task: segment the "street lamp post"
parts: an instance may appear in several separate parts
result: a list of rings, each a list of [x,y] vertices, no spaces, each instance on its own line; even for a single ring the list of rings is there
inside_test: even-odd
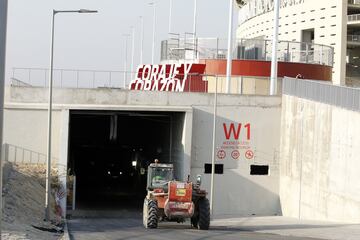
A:
[[[156,20],[156,6],[155,2],[152,2],[148,4],[153,7],[153,28],[152,45],[152,58],[151,63],[154,64],[154,59],[155,43],[155,36]]]
[[[129,38],[130,34],[123,34],[124,40],[125,38],[124,53],[124,77],[123,86],[124,90],[126,88],[127,74],[127,54],[128,40],[128,36]]]
[[[140,45],[141,43],[140,50],[140,64],[143,64],[143,53],[144,37],[144,25],[143,16],[140,16],[141,26],[141,38]]]
[[[94,10],[80,9],[81,10],[53,10],[52,17],[51,39],[50,56],[50,60],[49,83],[49,95],[48,118],[48,128],[47,155],[46,178],[46,187],[45,210],[45,220],[48,221],[50,220],[50,197],[51,189],[50,185],[51,181],[51,153],[52,147],[51,149],[52,123],[52,107],[53,98],[52,100],[53,84],[53,74],[54,52],[54,44],[55,22],[55,18],[56,14],[63,13],[98,13]]]
[[[228,40],[227,59],[226,78],[226,93],[230,93],[231,84],[232,66],[232,53],[233,33],[233,21],[234,1],[232,0],[230,0],[229,13]]]
[[[172,12],[173,0],[170,0],[169,7],[169,26],[168,33],[170,34],[172,30]]]
[[[0,0],[0,146],[2,146],[3,119],[4,99],[4,95],[5,73],[5,69],[6,49],[6,44],[7,22],[7,7],[8,5],[7,0]],[[3,161],[2,156],[4,156],[4,154],[2,154],[2,148],[0,148],[0,188],[2,191],[2,171]],[[2,209],[3,203],[2,195],[0,192],[0,235],[1,237],[2,213]]]
[[[194,0],[194,9],[193,24],[193,28],[194,40],[195,38],[195,37],[197,33],[196,34],[197,28],[197,0]]]
[[[280,0],[275,0],[274,3],[274,27],[272,43],[272,56],[271,69],[270,88],[270,95],[276,95],[277,93],[277,85],[278,67],[277,50],[278,46],[278,42],[279,22],[279,16]]]
[[[194,52],[193,57],[195,60],[197,57],[197,43],[196,39],[198,38],[196,38],[197,32],[197,0],[194,0],[194,8],[193,25],[193,49],[194,47],[193,52]]]
[[[135,48],[135,28],[133,25],[132,30],[132,36],[131,34],[132,41],[131,56],[131,65],[130,69],[131,73],[130,75],[131,77],[130,81],[133,80],[134,70],[134,56],[135,52],[134,54]]]

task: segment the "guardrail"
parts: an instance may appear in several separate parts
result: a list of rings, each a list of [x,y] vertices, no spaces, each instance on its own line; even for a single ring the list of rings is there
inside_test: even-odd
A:
[[[359,42],[360,44],[360,35],[347,35],[347,41],[355,42]]]
[[[113,77],[110,82],[110,76],[109,72],[105,72],[105,77],[101,82],[97,81],[94,85],[94,80],[91,74],[89,76],[77,73],[86,72],[102,72],[104,71],[81,70],[76,70],[56,69],[54,76],[54,88],[82,88],[86,89],[99,88],[113,88],[128,89],[131,82],[129,77],[124,87],[122,79],[116,83]],[[218,93],[226,93],[226,77],[223,75],[189,74],[185,83],[178,85],[177,82],[167,81],[163,82],[158,80],[158,84],[151,83],[151,86],[157,85],[158,87],[154,89],[149,89],[152,91],[171,91],[172,88],[181,88],[183,92],[190,92],[215,93],[215,82],[218,81]],[[14,77],[11,78],[11,86],[18,87],[33,88],[37,87],[41,88],[48,87],[48,69],[42,68],[15,68],[13,73]],[[244,94],[269,95],[269,77],[241,76],[232,76],[230,94]],[[135,90],[140,90],[146,86],[132,82],[131,88]],[[69,76],[74,78],[72,80],[63,75],[59,74],[60,71],[73,73]],[[278,80],[278,93],[281,89],[281,77]],[[184,78],[180,73],[175,76],[180,80]],[[166,89],[162,89],[164,83],[166,84]],[[128,75],[134,74],[135,77],[135,73],[127,72]],[[154,83],[156,80],[149,80]]]
[[[46,154],[37,152],[32,150],[28,149],[18,146],[6,143],[3,144],[4,154],[4,160],[8,162],[14,163],[27,164],[45,164],[46,162]],[[53,158],[54,162],[59,160],[57,158]]]
[[[348,15],[348,22],[351,22],[360,21],[360,14],[351,14],[353,15]]]
[[[356,5],[360,5],[360,0],[348,0],[348,4]]]
[[[290,78],[285,77],[283,80],[283,89],[282,93],[286,95],[296,96],[302,98],[319,102],[343,108],[354,111],[360,112],[360,88],[353,88],[333,85],[317,81],[305,80],[301,80]]]
[[[53,86],[56,88],[127,88],[131,78],[135,73],[127,71],[114,71],[92,70],[61,69],[54,69],[53,82]],[[45,68],[13,68],[12,71],[11,85],[16,86],[23,86],[44,87],[48,86],[49,74],[49,69]]]
[[[186,41],[190,40],[180,39],[177,43],[176,47],[167,40],[162,41],[161,48],[161,60],[164,61],[174,60],[207,59],[226,59],[227,53],[227,39],[211,38],[197,38],[197,39],[189,41],[197,43],[195,47],[190,49],[186,47]],[[305,63],[332,66],[333,64],[333,48],[329,46],[303,42],[279,41],[278,48],[278,60],[285,62]],[[257,60],[270,61],[272,56],[272,40],[254,39],[234,39],[234,47],[232,50],[233,59],[244,60]]]

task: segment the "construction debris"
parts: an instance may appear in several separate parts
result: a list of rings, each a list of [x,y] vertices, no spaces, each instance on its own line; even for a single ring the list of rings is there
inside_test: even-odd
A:
[[[55,203],[54,194],[52,194],[50,205],[51,205],[51,222],[44,222],[44,215],[45,189],[45,165],[24,164],[18,165],[6,163],[4,167],[4,177],[3,196],[4,206],[3,211],[2,234],[1,239],[7,240],[20,239],[34,239],[45,240],[60,239],[62,231],[61,223],[55,213],[57,208]],[[59,187],[59,183],[56,170],[53,168],[51,185],[54,193]]]

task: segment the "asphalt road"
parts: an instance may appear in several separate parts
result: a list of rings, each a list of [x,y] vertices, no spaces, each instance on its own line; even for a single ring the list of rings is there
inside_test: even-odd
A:
[[[141,216],[130,216],[132,217],[102,218],[76,218],[68,220],[68,227],[71,239],[78,240],[106,240],[112,239],[117,240],[196,240],[213,239],[232,240],[236,239],[245,240],[315,240],[312,238],[304,238],[258,233],[247,231],[244,229],[234,227],[230,228],[225,226],[216,226],[207,231],[202,231],[191,228],[189,223],[178,224],[174,223],[160,223],[158,229],[145,229],[142,224]]]

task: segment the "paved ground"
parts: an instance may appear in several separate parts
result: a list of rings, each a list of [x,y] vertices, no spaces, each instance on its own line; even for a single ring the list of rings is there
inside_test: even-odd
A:
[[[232,240],[236,239],[247,240],[314,240],[315,238],[298,237],[288,236],[283,236],[275,234],[267,233],[251,232],[255,229],[247,229],[235,224],[234,220],[229,222],[226,220],[215,220],[210,230],[206,231],[200,231],[195,229],[191,229],[189,223],[180,224],[170,223],[160,223],[159,228],[154,230],[146,229],[142,226],[141,216],[132,215],[128,217],[106,218],[76,218],[68,220],[68,226],[71,239],[80,240],[91,240],[89,239],[106,240],[110,239],[127,240],[167,240],[171,239],[178,240],[193,240],[215,239]]]

